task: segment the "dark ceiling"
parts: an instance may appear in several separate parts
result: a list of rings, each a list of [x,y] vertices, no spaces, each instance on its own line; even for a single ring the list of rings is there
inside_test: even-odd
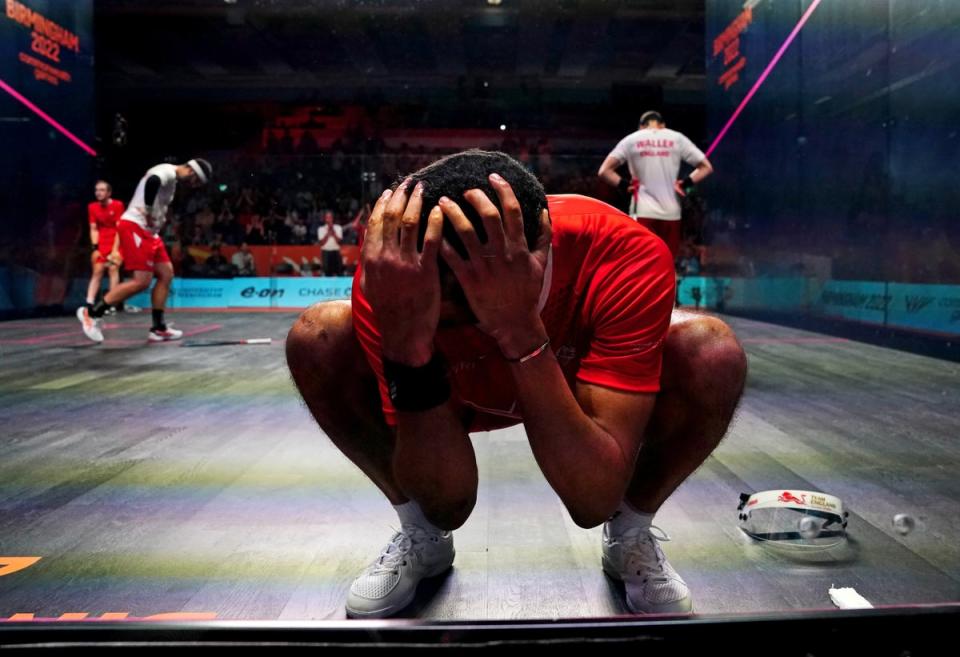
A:
[[[532,87],[547,96],[588,100],[621,87],[654,88],[666,99],[697,104],[704,85],[704,0],[622,0],[603,2],[580,0],[504,0],[496,7],[484,0],[450,1],[399,1],[186,0],[96,0],[97,65],[100,89],[147,97],[154,94],[219,96],[236,99],[318,97],[344,101],[372,91],[389,98],[428,97],[465,89],[472,94],[526,92]]]

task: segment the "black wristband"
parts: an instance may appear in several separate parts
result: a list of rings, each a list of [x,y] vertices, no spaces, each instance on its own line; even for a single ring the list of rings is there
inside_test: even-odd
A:
[[[93,243],[92,246],[92,250],[96,251],[97,249],[98,251],[98,245],[97,243]]]
[[[451,390],[448,379],[446,364],[440,353],[435,353],[428,363],[419,367],[408,366],[383,358],[384,373],[391,402],[398,411],[409,412],[419,412],[429,410],[445,403],[450,398]]]
[[[690,189],[694,187],[695,183],[689,174],[681,181],[681,185],[684,190]]]
[[[629,193],[629,189],[630,183],[626,177],[621,177],[619,182],[617,188],[624,193]]]

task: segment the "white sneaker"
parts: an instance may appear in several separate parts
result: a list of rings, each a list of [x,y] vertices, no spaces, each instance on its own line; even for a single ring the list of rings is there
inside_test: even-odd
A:
[[[353,582],[346,603],[347,616],[351,618],[382,618],[396,614],[413,602],[418,584],[422,579],[441,575],[451,568],[455,555],[452,532],[429,532],[417,526],[407,525],[394,535],[376,560]]]
[[[638,527],[629,529],[619,536],[610,536],[608,522],[603,528],[603,552],[602,561],[603,569],[612,579],[624,582],[627,606],[634,613],[690,613],[693,609],[690,592],[686,584],[669,563],[659,545],[660,541],[670,541],[669,536],[659,528],[654,526],[647,528]]]
[[[148,335],[148,340],[154,342],[174,341],[182,338],[183,332],[168,326],[167,328],[163,330],[151,329]]]
[[[87,338],[97,343],[101,343],[104,339],[101,328],[101,320],[90,317],[87,306],[82,306],[77,309],[76,316],[82,325],[83,331]]]
[[[140,307],[128,304],[124,304],[123,312],[128,313],[135,314],[143,312]]]

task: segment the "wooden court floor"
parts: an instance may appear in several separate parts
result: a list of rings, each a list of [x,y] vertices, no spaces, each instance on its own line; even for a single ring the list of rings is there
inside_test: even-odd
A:
[[[85,341],[72,317],[0,323],[0,619],[117,614],[137,617],[185,611],[216,619],[295,620],[341,618],[349,582],[378,553],[398,523],[387,501],[320,433],[296,395],[285,366],[282,341],[295,313],[174,313],[171,319],[195,339],[272,337],[273,345],[194,348],[145,342],[148,315],[122,316],[108,320],[107,341],[99,347]],[[960,593],[960,365],[784,327],[730,318],[751,359],[747,393],[727,440],[663,507],[655,523],[672,536],[663,548],[692,589],[697,613],[706,615],[830,608],[829,587],[853,587],[876,606],[958,601]],[[410,616],[456,620],[592,617],[626,614],[619,592],[600,570],[600,530],[575,527],[536,467],[521,427],[473,436],[482,478],[477,507],[467,524],[454,534],[458,557],[447,579],[427,585]],[[820,490],[840,497],[850,509],[849,540],[842,548],[800,556],[753,543],[735,526],[739,493],[778,488]],[[906,536],[895,532],[891,518],[900,512],[914,517],[917,527]]]

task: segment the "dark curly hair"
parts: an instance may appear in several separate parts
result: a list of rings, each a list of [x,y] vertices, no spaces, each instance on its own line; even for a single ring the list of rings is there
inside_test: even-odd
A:
[[[428,214],[442,196],[446,196],[457,203],[475,228],[481,241],[486,242],[487,237],[481,220],[471,204],[463,198],[464,191],[478,189],[484,192],[501,212],[499,199],[488,179],[489,174],[497,173],[509,182],[521,207],[524,225],[524,233],[528,248],[533,249],[540,235],[540,216],[543,209],[547,208],[546,194],[540,181],[516,160],[501,152],[473,149],[446,156],[410,175],[413,185],[422,181],[424,185],[423,204],[418,243],[421,247],[426,227]],[[467,257],[464,246],[452,226],[445,220],[442,235],[463,258]]]

